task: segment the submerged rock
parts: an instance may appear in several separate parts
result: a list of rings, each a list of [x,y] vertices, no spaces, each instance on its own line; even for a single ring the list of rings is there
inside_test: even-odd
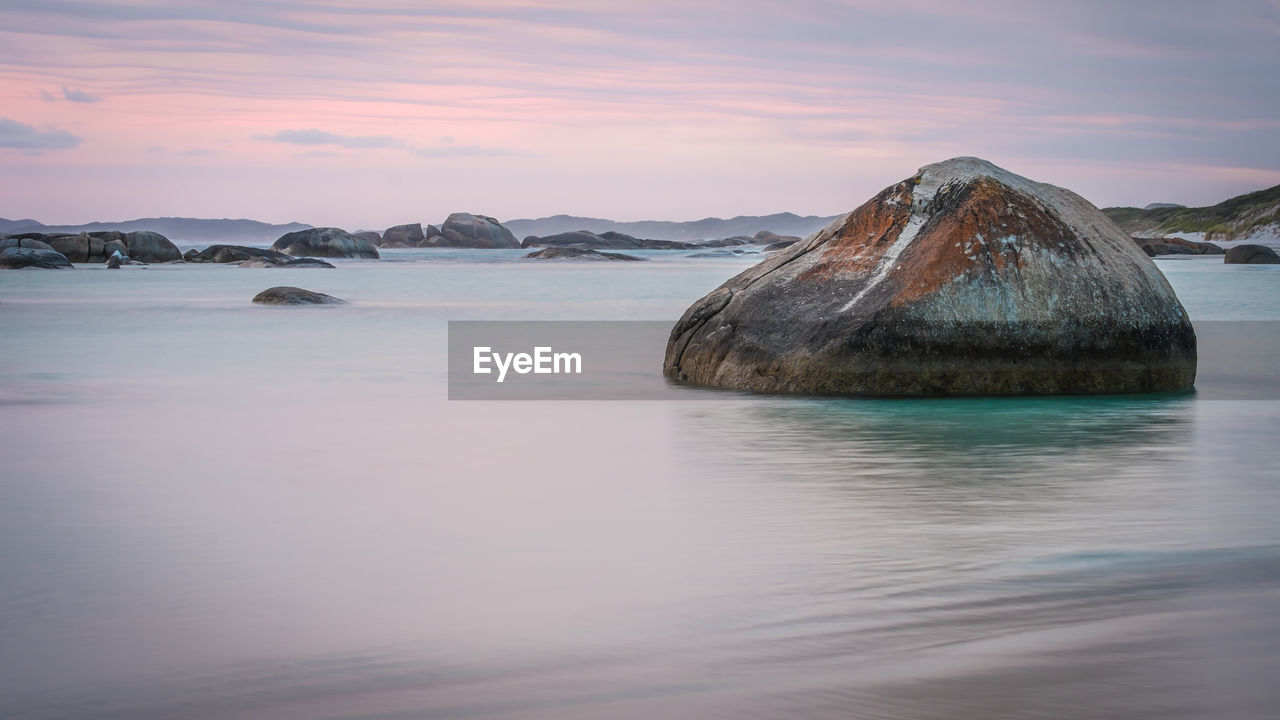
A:
[[[1193,241],[1175,237],[1154,237],[1144,238],[1134,237],[1133,239],[1143,250],[1148,256],[1177,255],[1185,254],[1192,255],[1222,255],[1226,252],[1222,247],[1214,243]]]
[[[528,236],[521,243],[522,248],[547,247],[575,247],[597,249],[652,249],[675,250],[692,249],[705,246],[686,242],[637,238],[623,233],[612,231],[598,233],[582,230],[547,236]]]
[[[304,258],[281,260],[265,256],[259,256],[240,262],[237,267],[244,268],[334,268],[335,266],[327,262],[313,258]]]
[[[315,292],[292,286],[276,286],[263,291],[258,294],[253,298],[252,302],[260,304],[289,305],[337,304],[345,304],[346,301],[326,294]]]
[[[544,260],[577,260],[600,261],[642,261],[648,259],[619,253],[602,252],[588,248],[572,247],[549,247],[525,255],[521,259]]]
[[[510,231],[494,218],[487,216],[464,213],[452,213],[442,225],[438,235],[431,235],[429,227],[427,234],[427,247],[450,247],[492,249],[501,248],[517,248],[522,247]]]
[[[1254,244],[1241,244],[1226,251],[1224,262],[1228,264],[1280,264],[1280,255],[1273,249],[1267,246]]]
[[[378,250],[366,239],[358,237],[338,228],[324,227],[301,230],[285,234],[272,244],[271,249],[293,256],[301,256],[378,259],[379,255]]]
[[[27,268],[50,269],[69,269],[73,267],[71,263],[65,256],[46,245],[44,248],[26,246],[16,243],[8,246],[0,246],[0,269],[23,269]]]
[[[233,245],[216,244],[207,247],[200,251],[190,250],[183,256],[186,261],[196,263],[241,263],[254,258],[263,258],[272,262],[285,262],[294,258],[290,255],[274,250],[265,248]]]
[[[1194,384],[1197,341],[1188,317],[1162,273],[1132,240],[1090,203],[1063,188],[1031,181],[976,158],[958,158],[926,167],[800,243],[779,252],[728,281],[688,309],[671,333],[663,366],[667,377],[699,385],[769,392],[835,395],[896,395],[1118,393],[1181,390]]]

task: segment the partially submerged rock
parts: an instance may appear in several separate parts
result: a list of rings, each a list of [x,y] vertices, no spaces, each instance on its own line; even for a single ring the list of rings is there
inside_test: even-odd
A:
[[[27,268],[50,269],[69,269],[73,267],[71,263],[65,256],[41,242],[37,243],[45,247],[36,247],[20,244],[27,241],[16,241],[10,245],[0,245],[0,269],[23,269]]]
[[[823,230],[734,277],[691,307],[672,330],[664,362],[664,374],[675,380],[705,386],[770,392],[833,395],[899,395],[1117,393],[1181,390],[1193,385],[1196,367],[1196,337],[1186,313],[1161,272],[1128,236],[1085,200],[1065,189],[1030,181],[977,158],[958,158],[922,168],[915,176],[890,187]]]
[[[510,231],[494,218],[487,216],[464,213],[452,213],[439,230],[440,235],[432,235],[429,228],[426,234],[427,246],[492,249],[501,248],[517,248],[521,247]]]
[[[521,243],[522,248],[547,247],[575,247],[597,249],[652,249],[675,250],[692,249],[705,246],[686,242],[637,238],[620,232],[608,231],[597,233],[584,230],[579,230],[547,236],[528,236]]]
[[[302,230],[285,234],[272,244],[271,249],[290,255],[298,256],[379,259],[378,249],[366,239],[358,237],[338,228],[323,227]]]
[[[259,256],[240,262],[237,267],[244,268],[334,268],[335,266],[327,262],[313,258],[304,258],[281,260],[264,256]]]
[[[272,249],[257,247],[219,244],[211,245],[200,251],[190,250],[183,256],[187,262],[200,263],[241,263],[254,258],[263,258],[272,262],[287,262],[292,256]]]
[[[1264,245],[1250,244],[1242,244],[1232,248],[1225,253],[1224,262],[1228,264],[1280,264],[1280,255],[1272,248]]]
[[[603,252],[587,248],[573,247],[551,247],[532,252],[522,257],[522,259],[543,260],[576,260],[599,261],[640,261],[648,259],[619,253]]]
[[[343,304],[347,301],[326,294],[315,292],[292,286],[278,286],[262,291],[253,298],[252,302],[260,304],[279,305],[308,305]]]

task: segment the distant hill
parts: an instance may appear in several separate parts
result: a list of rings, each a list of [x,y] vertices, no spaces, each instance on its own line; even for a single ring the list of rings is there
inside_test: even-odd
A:
[[[0,232],[11,234],[23,232],[72,233],[117,230],[128,232],[138,230],[149,230],[161,233],[177,244],[209,243],[260,244],[273,242],[283,234],[312,227],[302,223],[272,224],[244,219],[208,219],[164,217],[160,218],[144,218],[115,222],[96,222],[79,225],[45,225],[33,220],[10,220],[0,219]]]
[[[12,220],[0,218],[0,233],[11,233],[25,231],[40,231],[44,226],[40,223],[32,219]]]
[[[727,219],[713,218],[685,222],[667,221],[642,221],[622,222],[605,219],[563,215],[532,219],[517,219],[502,222],[516,237],[522,239],[528,236],[546,236],[581,230],[597,233],[612,231],[647,239],[690,241],[706,240],[745,235],[751,236],[764,229],[780,235],[805,236],[824,227],[837,217],[799,216],[789,212],[763,216],[739,216]]]
[[[1213,206],[1192,208],[1179,206],[1148,207],[1144,209],[1128,207],[1104,208],[1103,212],[1131,235],[1154,236],[1178,233],[1201,233],[1206,240],[1232,241],[1255,237],[1265,240],[1280,238],[1280,185],[1271,188],[1231,198]]]

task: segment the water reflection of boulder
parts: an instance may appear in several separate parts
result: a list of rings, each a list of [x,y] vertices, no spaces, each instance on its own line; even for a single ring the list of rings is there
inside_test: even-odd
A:
[[[974,486],[1008,500],[1025,489],[1033,495],[1054,486],[1070,491],[1076,484],[1103,481],[1131,472],[1158,473],[1180,461],[1192,434],[1192,396],[1162,395],[1158,396],[939,399],[933,400],[777,399],[700,403],[684,408],[681,433],[696,458],[727,467],[752,467],[752,475],[837,484],[846,489],[854,487],[887,489],[896,494],[906,491],[934,491]]]

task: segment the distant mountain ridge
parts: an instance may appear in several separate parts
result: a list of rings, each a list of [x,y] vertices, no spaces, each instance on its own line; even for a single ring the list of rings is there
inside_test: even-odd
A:
[[[1201,235],[1204,240],[1233,241],[1250,239],[1273,243],[1280,239],[1280,184],[1270,188],[1234,197],[1212,206],[1204,207],[1189,207],[1155,204],[1143,209],[1128,207],[1103,208],[1103,212],[1131,235],[1149,237],[1179,233]]]
[[[520,239],[530,236],[547,236],[582,230],[598,234],[611,231],[646,239],[669,240],[692,242],[738,236],[753,236],[760,231],[765,230],[781,235],[804,236],[821,229],[840,216],[801,216],[788,212],[762,216],[738,216],[731,218],[706,218],[694,221],[636,221],[624,222],[605,219],[565,215],[558,215],[535,219],[519,219],[504,221],[503,225]]]
[[[33,220],[9,220],[0,218],[0,233],[15,234],[26,232],[57,233],[73,233],[118,230],[124,232],[148,230],[160,233],[176,243],[188,244],[213,242],[232,243],[271,243],[286,233],[313,227],[300,223],[274,224],[245,219],[213,219],[160,217],[156,218],[144,218],[115,222],[95,222],[77,225],[46,225]]]

